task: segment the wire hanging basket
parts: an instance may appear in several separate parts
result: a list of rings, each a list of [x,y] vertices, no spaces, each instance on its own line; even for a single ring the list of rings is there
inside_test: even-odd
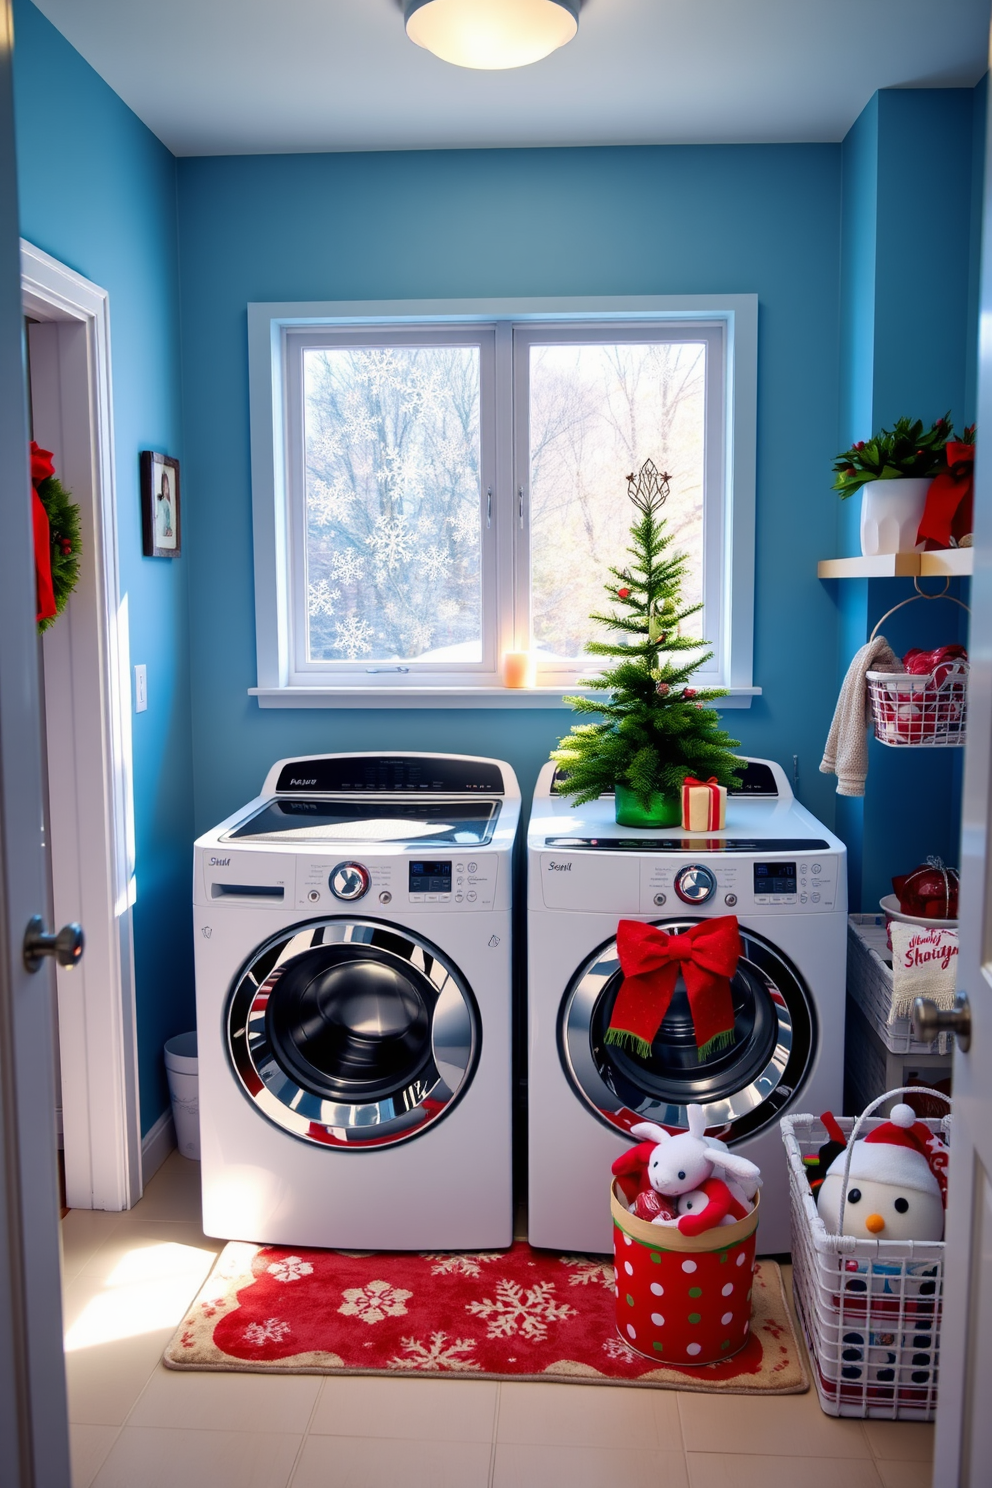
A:
[[[875,739],[891,747],[964,747],[967,738],[968,662],[963,657],[943,661],[928,675],[871,671],[867,673],[868,693]],[[949,580],[941,593],[929,594],[920,589],[918,581],[914,580],[917,593],[895,605],[879,620],[869,639],[874,640],[882,624],[899,609],[920,599],[931,600],[945,598],[970,612],[968,604],[947,593]]]

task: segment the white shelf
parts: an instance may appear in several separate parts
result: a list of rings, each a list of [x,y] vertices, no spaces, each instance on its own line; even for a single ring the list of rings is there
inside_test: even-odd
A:
[[[816,569],[820,579],[842,579],[931,576],[943,577],[972,575],[973,570],[973,548],[962,548],[917,553],[913,552],[820,560]]]

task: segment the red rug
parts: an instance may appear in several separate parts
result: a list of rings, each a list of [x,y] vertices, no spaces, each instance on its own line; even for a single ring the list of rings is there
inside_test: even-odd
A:
[[[753,1322],[748,1345],[733,1358],[703,1367],[662,1367],[634,1352],[616,1332],[613,1265],[606,1258],[556,1255],[517,1241],[509,1252],[471,1254],[351,1253],[228,1244],[165,1353],[167,1366],[183,1369],[313,1373],[448,1374],[487,1378],[609,1383],[744,1393],[801,1393],[810,1387],[785,1300],[780,1269],[774,1262],[758,1262],[753,1281]]]

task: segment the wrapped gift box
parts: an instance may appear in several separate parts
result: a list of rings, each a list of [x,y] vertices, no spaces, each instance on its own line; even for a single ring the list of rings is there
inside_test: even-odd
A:
[[[725,827],[727,790],[713,779],[707,782],[701,782],[692,777],[686,777],[682,791],[682,828],[691,831],[706,831],[721,830]]]

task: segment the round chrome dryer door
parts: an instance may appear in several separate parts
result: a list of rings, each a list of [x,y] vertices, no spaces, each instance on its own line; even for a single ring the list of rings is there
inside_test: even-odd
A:
[[[322,919],[275,935],[258,949],[236,978],[228,1006],[227,1031],[230,1058],[240,1086],[259,1111],[281,1128],[306,1141],[347,1149],[389,1145],[415,1137],[449,1112],[470,1081],[478,1059],[482,1030],[475,1000],[460,973],[433,944],[402,928],[357,919]]]
[[[699,1058],[685,985],[681,976],[647,1059],[604,1040],[622,980],[615,938],[601,947],[578,969],[564,996],[559,1019],[559,1045],[564,1068],[576,1092],[606,1125],[625,1131],[640,1120],[678,1129],[687,1127],[686,1105],[696,1102],[706,1108],[708,1125],[729,1141],[752,1135],[776,1120],[804,1083],[816,1050],[816,1014],[811,994],[794,964],[765,937],[741,928],[743,952],[731,985],[735,1015],[734,1042],[703,1060]],[[698,919],[653,922],[670,934],[685,933]]]

